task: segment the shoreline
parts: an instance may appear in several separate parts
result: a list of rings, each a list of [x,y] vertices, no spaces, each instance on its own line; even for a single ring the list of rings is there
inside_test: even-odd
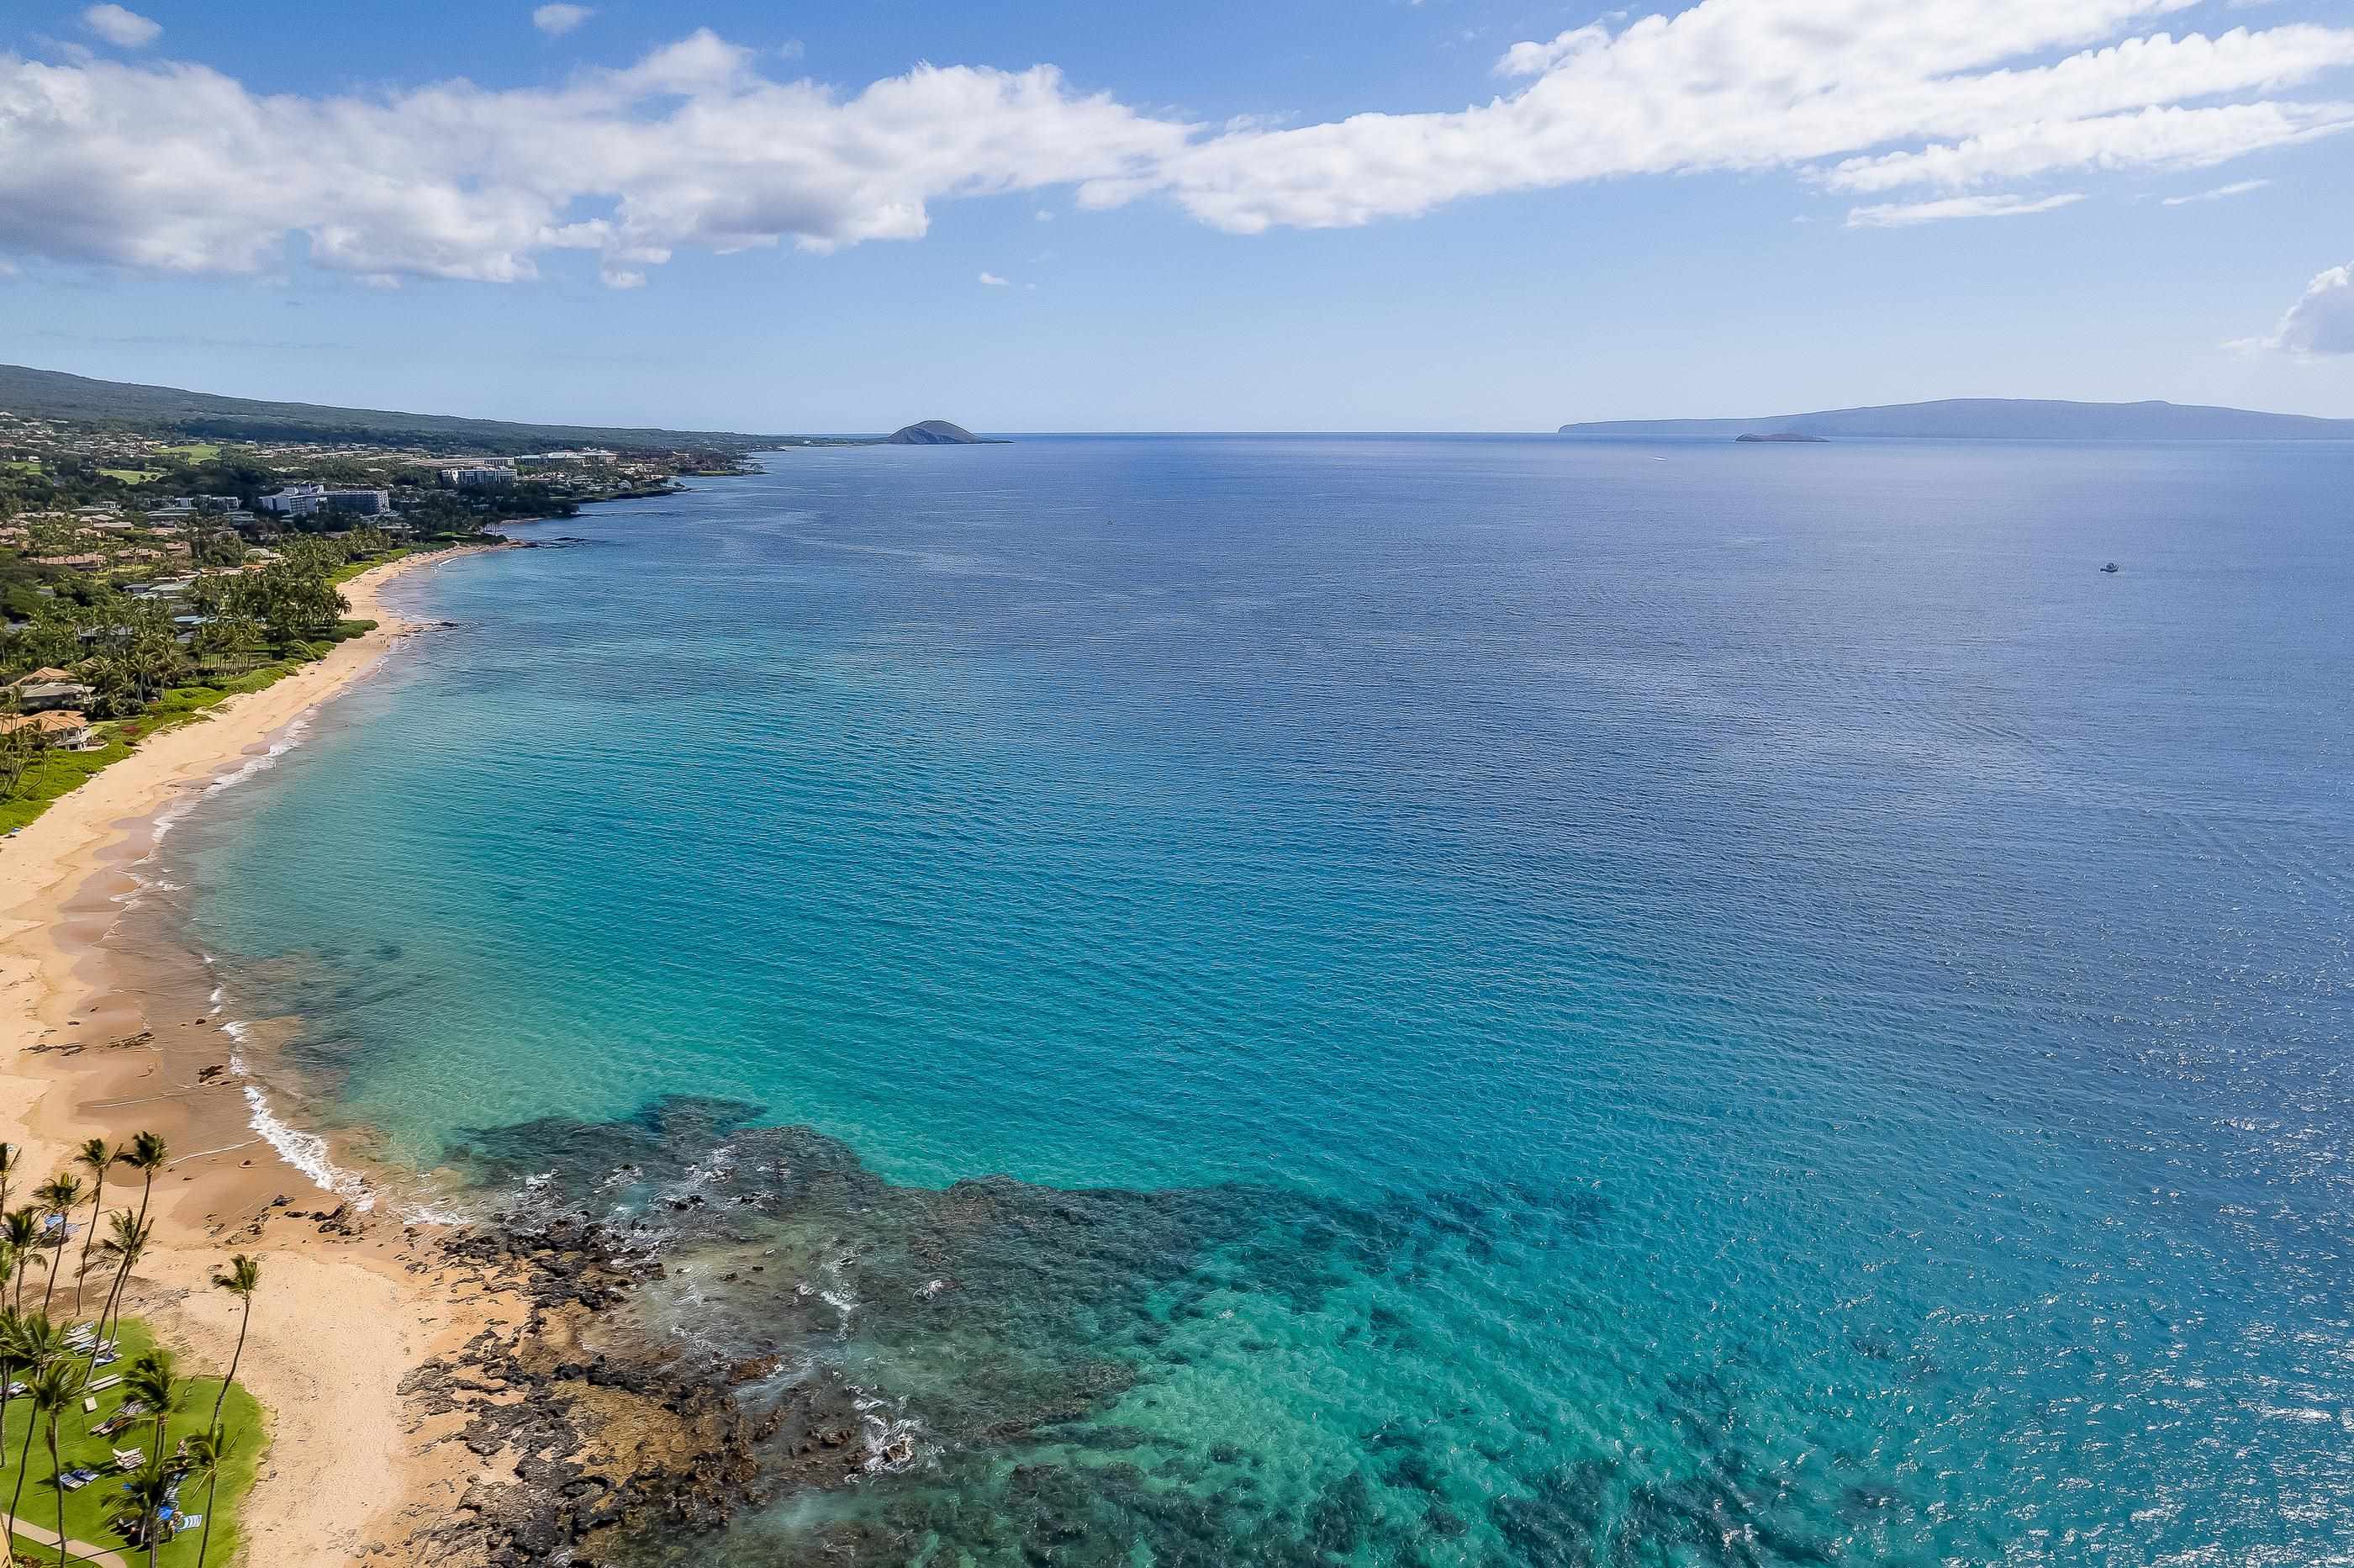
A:
[[[504,1315],[486,1298],[452,1307],[438,1247],[393,1215],[331,1216],[345,1202],[263,1137],[240,1072],[208,1072],[234,1052],[208,998],[169,963],[109,942],[137,885],[132,869],[210,786],[285,749],[290,731],[376,670],[415,626],[385,609],[380,594],[393,581],[482,548],[411,556],[370,568],[340,586],[354,615],[378,626],[260,691],[229,697],[199,719],[149,737],[130,756],[96,774],[0,846],[0,1138],[23,1148],[24,1187],[38,1181],[93,1132],[116,1141],[150,1128],[170,1141],[174,1160],[154,1185],[155,1241],[134,1275],[127,1308],[210,1367],[226,1366],[238,1327],[233,1300],[207,1282],[231,1251],[255,1252],[265,1267],[239,1377],[269,1413],[268,1451],[245,1508],[247,1560],[285,1568],[343,1563],[396,1550],[419,1512],[452,1503],[485,1466],[408,1422],[399,1385],[412,1371]]]

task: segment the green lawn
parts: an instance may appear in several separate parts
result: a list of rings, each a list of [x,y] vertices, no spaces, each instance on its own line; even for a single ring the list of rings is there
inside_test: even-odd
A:
[[[79,1463],[106,1472],[101,1478],[63,1497],[66,1538],[115,1550],[133,1561],[144,1562],[144,1552],[131,1551],[107,1522],[122,1502],[121,1480],[111,1467],[111,1447],[145,1448],[154,1442],[152,1420],[107,1439],[89,1436],[90,1428],[113,1414],[123,1399],[120,1385],[99,1394],[98,1412],[85,1415],[78,1403],[65,1413],[59,1426],[59,1452],[69,1468]],[[237,1549],[239,1510],[256,1475],[263,1444],[260,1406],[240,1385],[231,1385],[221,1419],[238,1450],[222,1477],[213,1512],[209,1562],[229,1563]],[[22,1519],[48,1530],[57,1530],[58,1493],[53,1483],[44,1425],[34,1436],[28,1467],[23,1474]],[[167,1423],[164,1452],[171,1452],[181,1437],[202,1429],[221,1383],[217,1376],[185,1379],[186,1399]],[[29,1404],[20,1399],[9,1403],[5,1425],[6,1467],[0,1471],[0,1506],[15,1494],[20,1478],[17,1465],[31,1421]],[[142,1322],[125,1320],[121,1336],[123,1358],[100,1374],[121,1372],[154,1342]],[[189,1531],[160,1548],[158,1565],[195,1567],[199,1534]],[[189,1511],[202,1513],[207,1507],[204,1487],[193,1483],[183,1491],[181,1502]],[[20,1546],[55,1561],[56,1550],[20,1541]]]
[[[41,460],[36,459],[0,461],[0,468],[19,471],[37,472],[42,469]]]
[[[99,727],[103,744],[94,750],[77,752],[56,750],[44,752],[26,771],[12,793],[0,801],[0,832],[11,832],[37,819],[53,800],[72,790],[101,769],[128,756],[132,747],[110,725]]]
[[[99,473],[128,484],[139,484],[162,476],[160,471],[133,470],[130,469],[100,469]]]
[[[420,546],[404,546],[391,550],[382,556],[365,560],[348,563],[334,571],[329,577],[330,585],[338,587],[365,572],[420,552]]]
[[[164,455],[180,458],[191,462],[206,462],[218,458],[221,449],[217,443],[196,442],[162,449]]]

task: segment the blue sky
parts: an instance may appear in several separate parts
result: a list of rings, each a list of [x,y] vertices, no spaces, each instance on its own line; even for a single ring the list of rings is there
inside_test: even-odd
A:
[[[990,429],[1532,429],[1575,418],[1752,413],[1945,396],[2153,397],[2354,416],[2354,16],[2304,0],[1723,0],[1628,13],[1470,0],[1268,5],[797,7],[614,3],[535,26],[532,5],[18,5],[0,31],[0,359],[246,395],[508,417],[787,430],[869,430],[936,416]]]

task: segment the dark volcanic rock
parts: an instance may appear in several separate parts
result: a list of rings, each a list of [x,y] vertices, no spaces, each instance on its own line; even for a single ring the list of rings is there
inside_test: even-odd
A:
[[[791,1484],[834,1488],[854,1478],[864,1457],[855,1395],[832,1377],[812,1377],[764,1399],[738,1397],[743,1385],[774,1371],[773,1361],[724,1365],[708,1352],[626,1330],[609,1332],[602,1318],[635,1285],[660,1273],[605,1225],[562,1220],[539,1227],[497,1224],[456,1234],[444,1245],[446,1259],[519,1293],[532,1304],[527,1319],[510,1334],[487,1329],[456,1353],[416,1369],[400,1386],[425,1416],[462,1414],[466,1421],[450,1438],[482,1457],[512,1455],[512,1481],[475,1485],[446,1520],[421,1533],[438,1559],[497,1565],[608,1562],[631,1540],[665,1532],[707,1532],[774,1488],[757,1455],[780,1436],[794,1455],[784,1470]],[[796,1436],[819,1431],[839,1440],[819,1445]]]
[[[513,1465],[514,1485],[480,1488],[429,1541],[451,1563],[563,1562],[659,1568],[708,1563],[716,1526],[801,1491],[844,1494],[780,1556],[739,1559],[877,1568],[909,1562],[924,1540],[949,1541],[983,1561],[1126,1564],[1140,1541],[1167,1564],[1322,1565],[1356,1552],[1408,1562],[1396,1533],[1438,1502],[1438,1461],[1412,1446],[1384,1451],[1380,1473],[1335,1483],[1303,1514],[1277,1518],[1246,1473],[1271,1458],[1232,1444],[1193,1446],[1106,1418],[1116,1403],[1187,1360],[1172,1337],[1182,1324],[1224,1317],[1238,1287],[1309,1315],[1370,1272],[1421,1276],[1451,1255],[1485,1258],[1501,1245],[1573,1245],[1607,1213],[1598,1197],[1494,1188],[1348,1203],[1238,1183],[1160,1189],[1055,1189],[994,1176],[935,1189],[888,1182],[840,1141],[807,1127],[761,1126],[757,1104],[670,1096],[611,1123],[551,1118],[475,1130],[458,1154],[485,1186],[514,1190],[514,1213],[448,1241],[448,1261],[530,1304],[519,1331],[484,1337],[411,1381],[429,1414],[463,1414],[457,1442]],[[1415,1331],[1396,1314],[1371,1313],[1359,1331],[1394,1344]],[[1550,1516],[1513,1521],[1533,1538],[1562,1528]]]

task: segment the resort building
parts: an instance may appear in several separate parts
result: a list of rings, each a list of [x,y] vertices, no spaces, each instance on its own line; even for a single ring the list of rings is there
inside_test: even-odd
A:
[[[275,493],[260,497],[255,504],[262,510],[284,516],[306,516],[314,514],[323,503],[324,486],[315,482],[290,484]]]
[[[365,515],[384,515],[391,511],[390,493],[382,489],[329,489],[317,482],[290,484],[277,493],[262,496],[255,503],[261,509],[283,516],[310,516],[325,510]]]
[[[389,491],[382,489],[335,489],[326,491],[323,498],[327,510],[369,516],[387,514],[392,510]]]

